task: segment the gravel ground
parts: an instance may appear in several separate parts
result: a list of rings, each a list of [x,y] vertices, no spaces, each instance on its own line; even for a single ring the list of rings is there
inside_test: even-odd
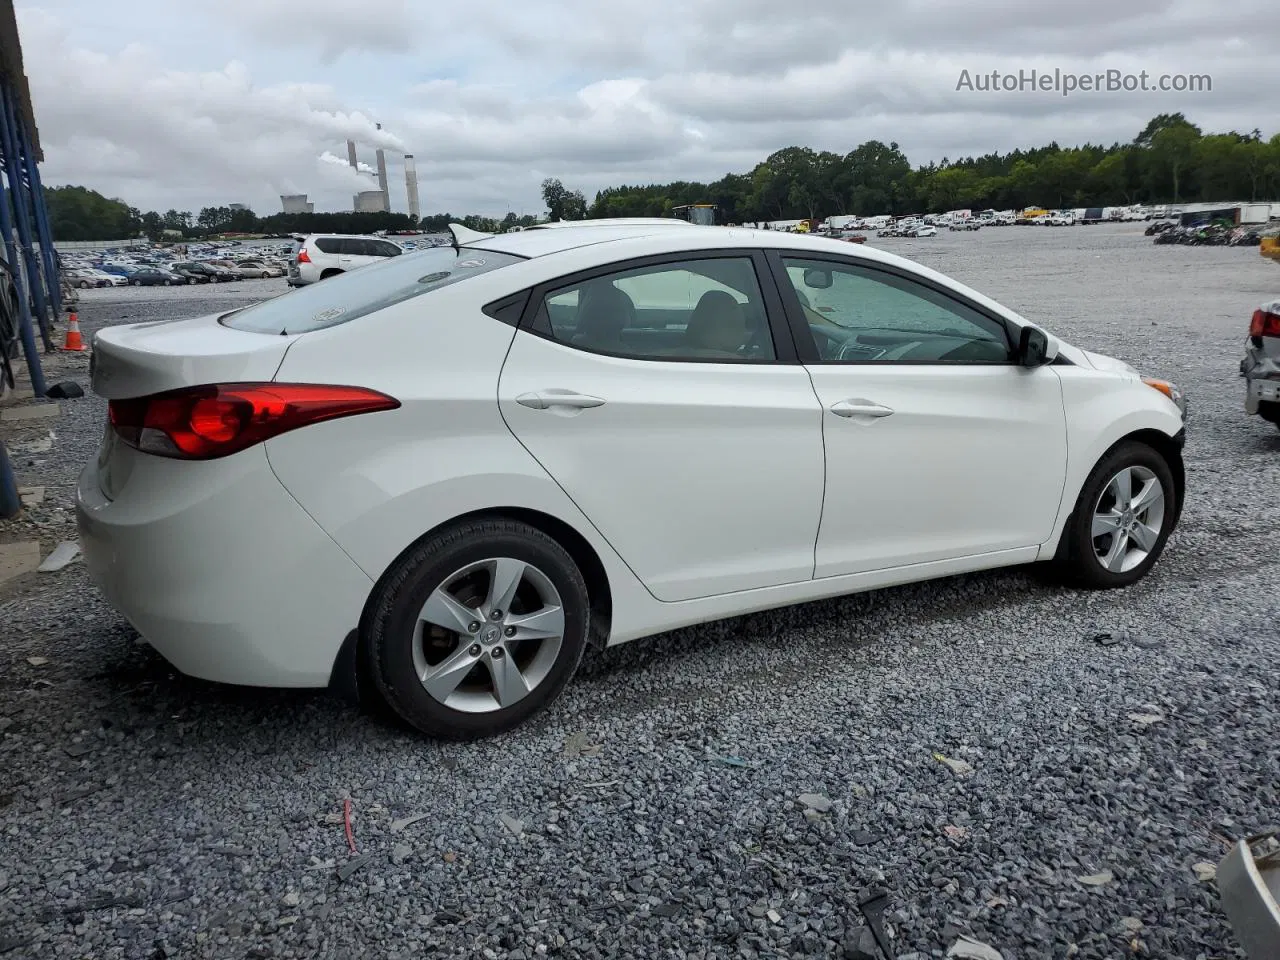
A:
[[[997,230],[882,243],[980,288],[1079,343],[1180,381],[1189,393],[1189,499],[1180,529],[1152,577],[1124,593],[1080,593],[1049,586],[1022,570],[954,578],[685,630],[597,655],[548,716],[504,739],[469,745],[429,744],[317,693],[242,691],[177,677],[96,594],[79,563],[56,575],[30,575],[0,595],[5,644],[0,653],[0,955],[43,957],[755,957],[840,956],[860,925],[855,899],[866,884],[884,886],[899,959],[938,957],[963,934],[1017,958],[1240,958],[1211,882],[1199,879],[1193,865],[1220,860],[1228,839],[1280,822],[1277,548],[1280,431],[1244,414],[1237,368],[1249,312],[1280,285],[1280,272],[1250,249],[1155,247],[1132,225],[1055,230]],[[44,549],[61,536],[74,472],[95,450],[104,406],[93,397],[65,403],[52,451],[16,457],[23,482],[49,485]],[[247,283],[218,289],[88,292],[81,305],[86,327],[219,310],[255,294]],[[1089,638],[1097,630],[1128,631],[1121,643],[1103,648]],[[344,800],[350,800],[353,854],[343,829]]]

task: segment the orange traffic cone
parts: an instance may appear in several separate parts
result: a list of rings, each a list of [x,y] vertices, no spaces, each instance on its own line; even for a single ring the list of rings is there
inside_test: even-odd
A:
[[[82,352],[87,349],[84,343],[79,326],[78,318],[76,312],[71,312],[69,316],[64,345],[62,349],[66,351]]]

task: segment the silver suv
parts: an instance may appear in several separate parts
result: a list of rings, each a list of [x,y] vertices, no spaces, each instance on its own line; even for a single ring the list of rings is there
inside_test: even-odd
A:
[[[296,245],[288,265],[288,285],[293,286],[306,285],[390,257],[401,255],[404,251],[397,243],[371,236],[352,235],[316,234],[303,237],[295,237]]]
[[[1280,300],[1274,300],[1255,311],[1251,320],[1245,358],[1241,363],[1241,374],[1246,380],[1245,413],[1259,416],[1280,428]]]

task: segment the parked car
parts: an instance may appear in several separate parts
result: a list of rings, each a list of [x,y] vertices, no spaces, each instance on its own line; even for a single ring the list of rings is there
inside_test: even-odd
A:
[[[79,480],[76,511],[87,567],[107,598],[177,670],[210,680],[249,685],[373,689],[407,722],[428,735],[466,739],[510,729],[547,707],[571,678],[585,650],[762,609],[981,569],[1043,562],[1083,588],[1128,587],[1151,571],[1183,509],[1184,400],[1176,386],[1070,344],[970,288],[884,251],[801,234],[646,224],[530,230],[493,237],[456,227],[456,245],[407,254],[220,316],[104,327],[96,334],[91,387],[109,402],[109,428]]]
[[[237,262],[225,259],[207,261],[211,266],[223,269],[234,275],[238,279],[257,278],[261,276],[261,269],[257,270],[245,267]]]
[[[909,236],[919,238],[933,237],[937,235],[938,231],[936,227],[932,225],[926,224],[915,228],[910,232]]]
[[[186,278],[168,270],[155,267],[141,267],[130,273],[128,277],[129,284],[133,286],[141,286],[162,285],[169,286],[179,284],[184,284],[188,282]]]
[[[281,277],[285,275],[285,269],[275,264],[258,259],[247,259],[239,261],[238,266],[245,275],[262,279]]]
[[[380,262],[388,258],[403,255],[405,251],[394,242],[370,236],[339,235],[329,234],[300,237],[290,261],[288,271],[289,286],[301,286],[329,278],[360,267]]]
[[[189,284],[210,283],[213,279],[211,275],[203,271],[199,271],[181,263],[173,263],[167,268],[172,272],[183,278]]]
[[[127,283],[127,279],[123,276],[106,272],[95,268],[77,268],[67,271],[67,276],[72,285],[80,289],[98,288],[123,285]]]
[[[1252,316],[1245,351],[1245,357],[1241,363],[1241,374],[1246,380],[1245,411],[1280,427],[1280,300],[1274,300],[1256,309]]]
[[[241,279],[239,273],[201,261],[187,261],[175,265],[187,271],[203,275],[209,278],[211,282],[229,282]]]

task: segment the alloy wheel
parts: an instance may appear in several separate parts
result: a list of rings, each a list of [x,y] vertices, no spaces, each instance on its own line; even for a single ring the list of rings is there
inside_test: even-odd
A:
[[[1165,493],[1162,483],[1153,471],[1144,466],[1134,465],[1120,469],[1104,487],[1094,508],[1090,532],[1095,558],[1104,569],[1114,574],[1125,573],[1139,566],[1156,547],[1165,523]]]
[[[428,598],[415,622],[412,651],[415,673],[428,694],[443,705],[462,712],[483,713],[507,708],[526,697],[548,677],[559,656],[566,628],[562,599],[549,577],[534,565],[511,558],[492,558],[469,564],[447,576]]]

